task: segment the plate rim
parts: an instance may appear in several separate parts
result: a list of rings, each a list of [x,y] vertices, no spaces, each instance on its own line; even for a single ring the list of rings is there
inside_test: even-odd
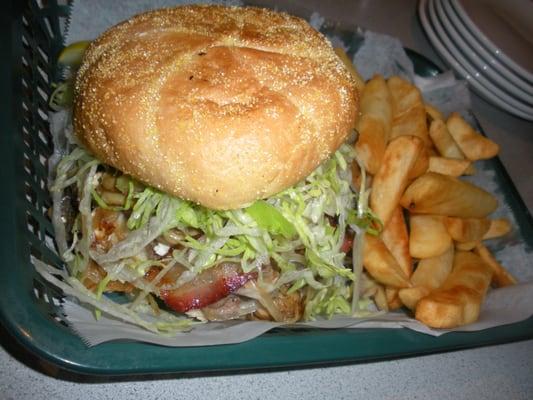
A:
[[[451,21],[453,26],[460,30],[461,35],[465,39],[467,43],[460,43],[457,45],[467,45],[485,61],[488,65],[492,66],[495,70],[500,72],[513,82],[516,86],[525,85],[533,91],[533,84],[519,75],[493,55],[480,43],[476,39],[469,29],[464,24],[457,14],[455,10],[448,1],[439,1]]]
[[[470,29],[472,33],[480,38],[481,42],[486,48],[486,49],[492,53],[520,75],[529,82],[533,82],[533,73],[528,71],[510,58],[506,53],[488,38],[475,24],[457,0],[450,0],[450,4],[453,6],[457,13],[465,23],[465,26]]]
[[[533,120],[533,107],[526,104],[523,104],[521,100],[515,98],[511,95],[506,93],[500,88],[494,84],[475,68],[468,59],[461,55],[461,52],[447,35],[445,35],[446,31],[436,8],[436,2],[439,0],[429,0],[429,15],[434,27],[435,27],[441,40],[441,45],[444,41],[444,47],[464,70],[466,70],[470,77],[469,82],[474,80],[480,83],[483,87],[491,92],[495,96],[504,102],[511,103],[522,112],[527,113]],[[521,109],[522,106],[531,109],[529,110]]]
[[[457,26],[450,19],[448,11],[445,10],[445,4],[440,0],[434,0],[437,14],[443,27],[453,40],[453,43],[458,51],[462,53],[473,66],[479,74],[485,75],[493,81],[496,88],[500,90],[507,91],[528,106],[533,106],[533,95],[523,90],[522,88],[500,75],[501,71],[491,67],[489,63],[484,62],[485,60],[477,51],[466,42],[461,40],[456,30]],[[533,87],[531,87],[532,91],[533,92]]]
[[[426,10],[426,6],[430,0],[419,0],[418,14],[423,27],[430,41],[447,63],[449,65],[457,65],[457,68],[462,70],[456,72],[465,77],[470,75],[449,52],[439,40],[431,25],[425,12]],[[520,117],[527,120],[533,120],[533,116],[521,111],[508,106],[505,102],[501,101],[499,97],[495,97],[498,106],[509,113]],[[486,99],[491,99],[491,94],[488,89],[481,85],[479,81],[468,79],[468,82],[472,83],[472,88]],[[494,100],[486,100],[492,102]]]

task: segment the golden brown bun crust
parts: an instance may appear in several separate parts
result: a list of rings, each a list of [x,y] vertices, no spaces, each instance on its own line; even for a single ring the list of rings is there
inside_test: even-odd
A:
[[[104,162],[151,185],[176,196],[216,209],[238,208],[259,199],[270,196],[294,184],[309,174],[338,148],[352,129],[357,111],[357,95],[354,82],[324,37],[299,18],[258,8],[231,8],[219,6],[184,6],[141,14],[110,29],[89,46],[78,74],[74,110],[74,130],[86,147]]]

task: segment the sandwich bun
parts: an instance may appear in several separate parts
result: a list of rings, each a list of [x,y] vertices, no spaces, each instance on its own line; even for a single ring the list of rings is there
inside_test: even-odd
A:
[[[185,6],[140,14],[110,29],[93,42],[87,49],[75,83],[74,122],[75,133],[84,146],[103,162],[169,194],[215,209],[232,209],[244,206],[258,199],[268,197],[293,185],[308,175],[340,146],[352,130],[358,109],[358,99],[355,83],[327,40],[300,18],[263,9],[216,6]]]

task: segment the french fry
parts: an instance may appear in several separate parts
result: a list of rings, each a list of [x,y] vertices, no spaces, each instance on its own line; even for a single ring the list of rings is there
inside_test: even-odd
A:
[[[435,156],[431,156],[433,157],[429,157],[428,171],[456,177],[458,177],[464,174],[470,166],[472,162],[465,160]]]
[[[451,216],[466,218],[480,218],[485,217],[496,209],[498,204],[496,199],[493,195],[478,187],[470,183],[445,175],[433,172],[429,172],[419,177],[408,186],[400,200],[400,205],[414,213],[431,214]]]
[[[431,122],[429,130],[429,135],[434,145],[437,149],[441,156],[448,158],[459,159],[465,159],[465,156],[449,132],[447,127],[444,121],[440,119],[436,119]]]
[[[449,132],[444,121],[441,119],[432,119],[429,130],[429,135],[435,147],[438,151],[440,155],[446,158],[458,159],[462,160],[466,158],[464,154],[459,147]],[[463,172],[462,174],[469,175],[475,174],[475,169],[472,163]]]
[[[365,85],[364,80],[359,73],[353,63],[349,58],[345,51],[341,48],[334,48],[335,53],[336,53],[347,68],[354,80],[356,85],[358,92],[361,93]]]
[[[362,275],[361,286],[362,296],[366,298],[372,298],[374,301],[378,309],[384,311],[388,311],[388,303],[386,294],[384,286],[377,282],[372,278],[366,275]]]
[[[428,134],[425,110],[421,104],[412,108],[400,115],[394,115],[390,138],[393,139],[400,136],[407,135],[418,136],[428,147],[430,144]]]
[[[378,309],[382,311],[389,311],[387,298],[386,295],[384,287],[381,285],[376,286],[376,291],[374,295],[374,302],[375,302]]]
[[[398,294],[399,298],[404,305],[411,310],[415,309],[418,302],[424,297],[425,297],[431,293],[431,291],[429,288],[422,286],[415,286],[410,288],[403,288],[399,290]]]
[[[452,239],[458,242],[470,242],[482,240],[483,237],[489,229],[491,223],[489,219],[485,218],[468,218],[446,217],[444,221],[446,228]]]
[[[363,297],[372,297],[376,294],[377,287],[379,285],[374,279],[370,277],[366,274],[362,274],[364,275],[361,275],[361,288],[360,286],[362,298]]]
[[[428,148],[428,156],[431,157],[439,157],[440,155],[435,147],[433,146]]]
[[[371,116],[376,120],[381,122],[384,129],[386,143],[389,140],[392,123],[392,117],[393,113],[392,106],[392,98],[386,82],[381,75],[375,75],[374,77],[366,82],[364,90],[361,94],[360,105],[360,111],[362,115],[367,115]]]
[[[446,251],[452,244],[452,239],[445,227],[443,216],[416,214],[410,216],[410,225],[409,250],[412,257],[419,258],[426,258],[438,256]]]
[[[478,319],[481,305],[491,280],[492,270],[479,256],[470,252],[457,252],[454,258],[453,269],[441,288],[436,290],[420,300],[416,307],[415,318],[430,327],[437,328],[452,328],[474,322]]]
[[[409,250],[409,235],[403,214],[403,210],[399,205],[394,211],[387,225],[386,225],[381,233],[381,238],[383,242],[392,254],[407,277],[410,277],[412,273],[412,259]]]
[[[444,120],[433,120],[430,125],[429,131],[429,135],[435,147],[442,156],[449,159],[466,160],[465,156],[449,132]],[[467,175],[472,175],[476,172],[472,163],[461,173]],[[439,170],[434,172],[440,172]]]
[[[454,256],[454,248],[451,244],[445,252],[438,256],[422,259],[419,262],[411,278],[412,288],[408,288],[400,289],[399,296],[403,304],[413,311],[419,300],[430,294],[432,290],[438,289],[445,281],[449,275],[452,269]]]
[[[380,238],[367,234],[365,236],[363,250],[363,264],[368,273],[379,282],[385,285],[400,288],[410,286],[409,280],[393,256]]]
[[[383,124],[372,116],[364,113],[359,119],[357,124],[357,128],[359,135],[355,145],[355,151],[365,168],[370,174],[375,175],[378,171],[387,146],[387,139]]]
[[[488,159],[493,157],[499,153],[499,145],[477,132],[457,113],[452,113],[446,123],[448,129],[454,140],[468,159],[473,160]]]
[[[393,119],[395,115],[402,115],[412,108],[421,104],[424,107],[421,94],[418,88],[407,81],[398,76],[392,76],[386,81],[391,94],[393,107]]]
[[[470,241],[468,242],[455,242],[455,246],[456,250],[461,251],[470,251],[472,250],[478,245],[479,241]]]
[[[476,169],[473,163],[471,163],[464,172],[463,175],[466,175],[471,176],[476,174]]]
[[[434,257],[421,259],[418,264],[416,269],[411,278],[411,282],[413,286],[424,286],[430,289],[437,289],[442,285],[450,273],[452,269],[454,257],[454,248],[451,244],[442,254]]]
[[[412,259],[409,253],[409,237],[406,223],[403,214],[403,210],[399,205],[394,211],[392,216],[388,223],[384,228],[381,234],[381,238],[386,246],[394,257],[407,277],[411,276],[412,270]],[[385,291],[389,310],[394,310],[402,307],[403,303],[399,297],[399,292],[397,288],[387,287]]]
[[[503,236],[507,234],[511,231],[511,226],[510,221],[504,218],[499,219],[491,220],[490,226],[488,230],[483,237],[483,241],[484,240],[495,238]]]
[[[416,136],[423,140],[424,144],[428,146],[431,144],[429,139],[427,125],[426,113],[422,97],[418,88],[407,81],[397,76],[393,76],[387,82],[392,97],[393,111],[393,120],[390,138],[392,139],[399,136],[408,135]]]
[[[412,180],[423,174],[428,171],[429,165],[429,149],[425,146],[421,151],[415,163],[408,176],[408,179]]]
[[[424,105],[426,113],[429,116],[431,120],[444,120],[444,116],[437,108],[432,105],[428,103],[425,103]]]
[[[492,281],[493,285],[497,287],[503,287],[513,285],[517,283],[517,280],[496,260],[487,247],[480,243],[479,242],[474,251],[478,255],[482,258],[485,263],[491,268],[493,272]]]
[[[418,138],[413,136],[400,136],[389,143],[385,152],[380,169],[374,177],[372,191],[370,197],[370,207],[386,226],[408,183],[408,176],[424,146],[422,141]]]
[[[386,287],[385,290],[385,294],[387,302],[388,308],[391,312],[391,310],[395,310],[401,308],[403,304],[400,299],[398,293],[399,293],[399,289],[390,287]]]

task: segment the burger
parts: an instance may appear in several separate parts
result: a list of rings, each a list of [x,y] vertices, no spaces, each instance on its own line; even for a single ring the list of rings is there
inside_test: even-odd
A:
[[[289,322],[352,314],[360,308],[361,255],[357,244],[374,217],[366,205],[366,192],[352,186],[351,168],[355,155],[349,142],[358,112],[358,96],[354,80],[325,37],[300,18],[264,9],[211,6],[181,6],[143,13],[111,28],[89,45],[74,79],[74,103],[65,112],[71,114],[73,134],[66,153],[58,164],[51,189],[54,201],[53,216],[58,250],[69,268],[46,275],[66,292],[112,316],[158,332],[188,329],[197,322],[249,319]]]

